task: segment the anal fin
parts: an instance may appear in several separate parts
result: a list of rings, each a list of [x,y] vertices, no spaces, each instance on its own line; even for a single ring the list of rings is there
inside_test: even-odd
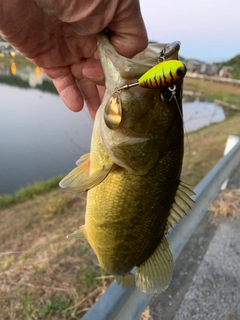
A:
[[[148,294],[153,293],[160,293],[166,290],[171,282],[173,271],[173,261],[171,252],[169,248],[168,242],[164,236],[153,254],[145,261],[141,265],[136,268],[135,278],[136,286],[143,292]]]

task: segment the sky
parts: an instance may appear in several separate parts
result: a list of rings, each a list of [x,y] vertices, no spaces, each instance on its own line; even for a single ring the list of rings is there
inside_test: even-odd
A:
[[[240,53],[240,0],[203,0],[199,1],[189,0],[140,0],[141,9],[145,24],[147,29],[149,40],[167,43],[177,40],[181,42],[180,55],[186,58],[195,58],[209,63],[228,60]]]

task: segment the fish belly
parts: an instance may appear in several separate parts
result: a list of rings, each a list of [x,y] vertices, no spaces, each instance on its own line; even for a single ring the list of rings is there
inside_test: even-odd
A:
[[[95,252],[102,268],[108,272],[115,275],[123,275],[131,271],[132,268],[140,264],[148,258],[153,253],[163,237],[167,218],[179,183],[179,169],[174,161],[163,168],[162,160],[144,176],[140,176],[129,174],[126,170],[119,167],[109,174],[101,184],[88,191],[87,206],[85,225],[88,241]]]

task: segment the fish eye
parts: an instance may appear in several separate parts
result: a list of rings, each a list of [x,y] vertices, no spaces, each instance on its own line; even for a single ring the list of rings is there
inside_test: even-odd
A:
[[[160,97],[162,101],[166,103],[170,102],[171,99],[173,94],[171,90],[168,89],[170,88],[166,88],[162,90],[160,94]]]

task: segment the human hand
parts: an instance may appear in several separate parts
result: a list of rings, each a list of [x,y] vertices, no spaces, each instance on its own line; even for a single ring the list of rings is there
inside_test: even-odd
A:
[[[33,1],[23,0],[0,0],[0,34],[18,50],[35,64],[41,67],[52,80],[63,101],[67,107],[74,111],[81,111],[85,100],[90,113],[93,118],[100,104],[104,89],[98,85],[104,85],[104,76],[97,55],[97,34],[107,27],[112,33],[110,39],[118,54],[131,58],[147,46],[147,37],[139,6],[139,0],[116,0],[112,1],[106,0],[37,0]]]

